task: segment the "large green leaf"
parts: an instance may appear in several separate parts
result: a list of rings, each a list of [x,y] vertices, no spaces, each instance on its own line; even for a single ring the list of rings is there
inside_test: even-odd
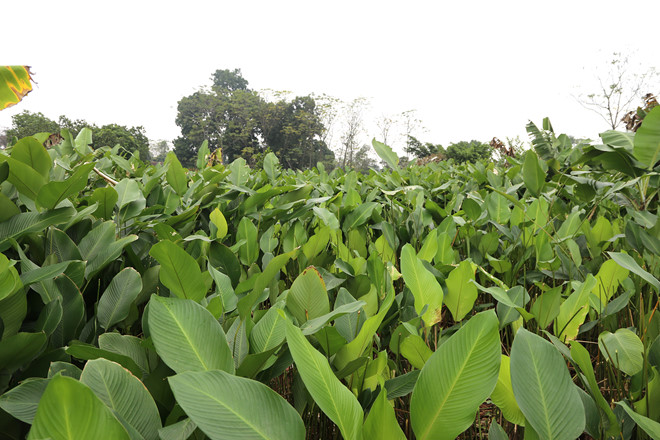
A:
[[[248,266],[257,261],[259,254],[259,249],[258,232],[256,227],[249,218],[243,216],[238,226],[237,236],[236,237],[237,241],[245,240],[244,244],[239,249],[239,258],[244,265]]]
[[[6,392],[0,396],[0,408],[10,414],[14,417],[28,424],[32,424],[40,400],[49,382],[49,379],[37,378],[30,378],[19,385]]]
[[[324,281],[318,271],[312,265],[303,271],[292,284],[286,299],[286,304],[288,309],[298,321],[301,324],[311,319],[317,318],[330,312],[329,300]]]
[[[522,170],[525,186],[533,196],[538,197],[544,185],[546,175],[545,173],[539,164],[539,159],[537,155],[533,150],[528,150],[525,155]]]
[[[422,315],[425,326],[430,327],[440,321],[441,317],[441,310],[443,299],[443,290],[433,274],[427,270],[422,262],[418,257],[412,245],[406,243],[401,250],[401,272],[407,287],[409,288],[414,298],[414,307],[419,315],[426,307],[426,311]]]
[[[417,439],[454,439],[474,422],[475,416],[479,407],[491,393],[497,383],[501,354],[499,334],[499,322],[493,309],[474,316],[457,332],[441,345],[426,363],[415,385],[410,403],[411,423]]]
[[[632,409],[624,402],[617,402],[617,406],[618,405],[623,408],[630,418],[632,418],[639,427],[654,440],[660,440],[660,423],[637,413]]]
[[[186,173],[184,169],[176,156],[173,152],[169,152],[166,157],[165,163],[168,167],[166,174],[167,181],[179,196],[183,196],[187,190],[187,180]]]
[[[72,378],[58,375],[51,379],[43,395],[34,418],[34,422],[28,436],[28,440],[39,440],[49,438],[53,440],[84,440],[97,439],[130,440],[129,435],[122,425],[114,416],[111,411],[87,386]]]
[[[374,138],[372,141],[372,145],[374,149],[380,158],[387,163],[389,167],[395,170],[398,170],[398,165],[399,159],[395,152],[392,149],[392,148],[383,143],[378,141]]]
[[[47,180],[52,166],[52,160],[46,149],[44,147],[37,139],[31,136],[29,136],[20,140],[12,147],[11,154],[11,158],[27,165]]]
[[[318,406],[338,427],[345,440],[358,440],[362,438],[361,431],[362,427],[363,411],[354,394],[339,381],[332,370],[325,356],[313,348],[303,335],[299,329],[289,322],[286,331],[288,345],[297,368],[307,389]]]
[[[515,398],[511,381],[510,366],[510,358],[502,353],[500,368],[497,383],[491,395],[491,399],[496,406],[501,410],[504,417],[512,423],[519,425],[524,426],[525,422],[525,418],[518,405]]]
[[[161,281],[173,294],[180,298],[189,299],[199,302],[206,294],[207,289],[200,269],[195,259],[184,250],[170,241],[165,240],[158,243],[152,247],[149,253],[154,258],[160,263],[161,267],[159,275]]]
[[[589,273],[586,279],[583,283],[575,282],[572,283],[578,285],[574,292],[561,304],[559,313],[555,321],[555,334],[564,342],[574,339],[577,336],[579,328],[585,319],[589,309],[589,296],[593,290],[597,285],[596,279]]]
[[[169,378],[169,382],[177,402],[201,430],[213,440],[229,439],[300,440],[305,439],[305,428],[299,414],[281,396],[260,382],[231,375],[223,371],[185,372]]]
[[[363,428],[363,437],[367,439],[392,440],[405,440],[406,437],[398,423],[393,406],[387,399],[387,392],[381,383],[381,389],[366,418]]]
[[[149,303],[147,322],[150,334],[157,352],[166,364],[176,372],[216,370],[222,370],[234,373],[234,364],[224,331],[219,323],[208,310],[191,300],[172,298],[164,298],[153,295]]]
[[[51,209],[55,208],[61,201],[74,194],[81,193],[86,186],[89,174],[94,167],[94,163],[90,163],[79,166],[73,174],[63,181],[52,181],[43,186],[40,190],[36,198],[36,203],[44,208]]]
[[[113,187],[103,187],[95,189],[90,199],[91,203],[97,203],[98,206],[94,214],[97,218],[102,218],[109,221],[112,218],[115,206],[118,200],[118,193]]]
[[[110,263],[120,256],[125,246],[139,238],[135,235],[131,235],[115,240],[116,224],[111,221],[106,221],[93,228],[80,242],[78,247],[83,257],[87,262],[85,269],[85,276],[88,280]]]
[[[585,425],[585,413],[582,402],[572,381],[565,362],[561,355],[553,345],[540,337],[522,328],[516,333],[511,352],[511,380],[516,401],[527,421],[538,435],[540,439],[553,440],[574,440],[583,432]]]
[[[142,282],[139,274],[134,268],[125,268],[114,277],[104,292],[99,300],[97,308],[97,318],[101,327],[107,330],[113,325],[125,319],[128,315],[132,304],[136,299],[142,289]]]
[[[460,263],[459,266],[452,270],[446,280],[447,290],[444,300],[445,304],[451,313],[455,321],[460,321],[471,311],[478,296],[478,291],[476,285],[470,281],[475,279],[475,274],[470,261],[465,260]]]
[[[10,157],[0,154],[0,162],[7,162],[9,165],[9,172],[8,181],[13,184],[18,192],[23,195],[32,200],[35,200],[39,191],[46,183],[46,178],[27,164]]]
[[[118,364],[105,359],[87,361],[79,380],[87,386],[116,414],[124,421],[141,434],[145,440],[158,440],[158,430],[162,427],[157,406],[149,393],[142,383],[127,370]]]
[[[656,163],[660,158],[660,106],[656,106],[647,114],[635,135],[633,153],[636,159],[644,165],[648,169],[652,169]]]
[[[634,375],[641,371],[643,367],[643,359],[644,345],[638,336],[633,332],[626,328],[620,328],[614,333],[607,331],[601,333],[598,338],[598,342],[599,348],[603,357],[611,362],[614,366],[630,376]]]
[[[28,233],[45,230],[49,226],[67,222],[76,212],[74,208],[68,207],[51,210],[42,213],[30,212],[21,213],[14,216],[4,222],[0,223],[0,249],[5,249],[10,238],[16,239]]]
[[[660,295],[660,282],[652,275],[648,272],[641,268],[639,265],[631,256],[624,253],[614,252],[607,252],[610,256],[617,264],[626,269],[629,270],[639,276],[653,286]]]

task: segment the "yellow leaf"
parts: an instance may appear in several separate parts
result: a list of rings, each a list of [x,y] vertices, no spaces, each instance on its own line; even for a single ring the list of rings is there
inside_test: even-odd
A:
[[[32,80],[31,73],[28,66],[0,66],[0,110],[1,110],[16,104],[32,90]]]

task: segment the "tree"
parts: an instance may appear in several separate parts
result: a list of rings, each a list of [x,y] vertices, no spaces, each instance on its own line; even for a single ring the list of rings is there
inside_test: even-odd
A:
[[[118,145],[122,145],[123,149],[131,153],[137,151],[141,160],[147,162],[151,160],[151,156],[149,150],[149,141],[142,126],[128,128],[117,124],[109,124],[93,130],[93,147],[97,148],[105,146],[112,147]]]
[[[453,143],[449,145],[444,153],[447,159],[452,159],[459,163],[468,162],[474,163],[480,160],[489,159],[492,154],[492,148],[488,144],[474,140],[468,141],[470,142],[462,141],[457,143]]]
[[[657,81],[660,75],[652,67],[641,73],[637,73],[631,63],[630,56],[615,52],[612,59],[608,64],[607,72],[596,75],[600,85],[597,91],[581,95],[577,97],[578,102],[584,107],[596,113],[603,118],[611,129],[615,130],[621,123],[623,118],[631,109],[631,104],[639,100],[653,87],[658,88]]]
[[[404,150],[407,154],[411,155],[417,158],[421,158],[440,153],[444,151],[444,148],[439,144],[433,144],[429,142],[423,143],[413,136],[409,134]]]
[[[341,138],[340,155],[340,166],[343,168],[350,168],[355,166],[354,162],[355,154],[360,144],[360,138],[364,131],[363,120],[363,113],[368,104],[367,98],[357,98],[344,106],[343,113],[343,130]]]
[[[150,142],[149,148],[152,159],[155,162],[160,162],[160,163],[164,162],[167,153],[171,150],[170,146],[166,140],[162,140],[158,141]]]
[[[241,156],[252,166],[258,164],[267,150],[274,152],[285,167],[301,169],[314,166],[318,161],[333,161],[333,155],[322,138],[325,130],[313,96],[296,97],[289,102],[281,98],[283,94],[275,94],[277,101],[269,102],[248,87],[248,82],[242,77],[239,69],[216,71],[212,77],[213,85],[210,90],[201,90],[179,101],[176,123],[181,129],[182,136],[175,140],[175,152],[183,166],[194,167],[199,146],[206,140],[211,151],[221,148],[224,162],[230,162]]]
[[[40,112],[34,113],[27,110],[13,116],[12,117],[12,127],[5,132],[9,143],[15,137],[19,139],[39,133],[47,132],[48,133],[56,133],[60,131],[58,123],[48,118]]]
[[[392,129],[396,126],[398,121],[395,117],[391,117],[386,115],[381,115],[376,122],[379,132],[380,140],[385,144],[389,146],[390,136]]]

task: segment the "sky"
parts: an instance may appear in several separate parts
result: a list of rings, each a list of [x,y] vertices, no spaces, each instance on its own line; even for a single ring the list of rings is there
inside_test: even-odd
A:
[[[327,94],[348,101],[360,97],[369,98],[370,106],[365,116],[364,140],[379,136],[374,121],[382,115],[392,116],[413,109],[425,128],[416,132],[420,140],[447,145],[453,142],[519,136],[526,141],[525,126],[530,119],[539,125],[547,115],[557,132],[592,138],[608,128],[598,115],[582,107],[575,97],[598,90],[597,74],[603,74],[615,50],[632,56],[640,73],[653,66],[660,71],[660,50],[651,30],[658,27],[660,1],[553,1],[369,1],[201,1],[169,2],[140,0],[124,1],[33,1],[2,4],[3,26],[0,55],[2,65],[31,65],[37,87],[20,104],[0,112],[0,127],[10,127],[12,116],[25,110],[41,112],[53,120],[62,115],[99,124],[143,125],[150,140],[172,140],[181,134],[175,123],[177,101],[210,83],[214,70],[240,68],[252,89],[290,90],[294,95]],[[392,146],[401,153],[401,139],[395,139]]]

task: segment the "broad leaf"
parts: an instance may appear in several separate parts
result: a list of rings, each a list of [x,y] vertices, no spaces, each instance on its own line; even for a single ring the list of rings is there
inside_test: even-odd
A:
[[[585,414],[582,402],[572,381],[565,362],[561,355],[553,345],[540,337],[522,328],[516,333],[511,352],[511,380],[516,401],[527,421],[538,435],[539,439],[554,440],[573,440],[583,432],[585,425]]]
[[[178,373],[188,371],[224,370],[230,373],[234,373],[234,364],[224,331],[219,323],[208,310],[191,300],[172,298],[165,298],[154,295],[150,299],[147,321],[150,334],[158,354],[168,366]]]
[[[312,265],[303,271],[292,284],[286,299],[286,304],[291,313],[301,324],[311,319],[317,318],[330,312],[329,300],[324,281],[318,271]]]
[[[175,295],[180,298],[187,299],[191,299],[198,302],[206,295],[207,288],[204,282],[201,271],[195,259],[177,245],[167,240],[158,243],[152,247],[149,253],[154,258],[160,263],[161,267],[159,274],[161,282]]]
[[[97,318],[101,327],[106,330],[117,323],[123,320],[128,316],[131,306],[138,296],[142,289],[142,282],[139,274],[134,268],[125,268],[114,277],[105,291],[99,300],[97,308]]]
[[[454,439],[474,422],[475,416],[480,404],[484,402],[496,385],[500,364],[501,355],[499,333],[499,322],[493,309],[474,316],[457,332],[438,348],[425,365],[415,385],[410,404],[412,426],[417,439]]]
[[[297,368],[307,389],[318,406],[339,428],[344,439],[349,440],[358,440],[362,438],[361,431],[362,427],[363,411],[354,394],[340,382],[333,372],[325,356],[316,350],[305,338],[299,329],[289,322],[286,331],[288,345]]]
[[[169,378],[169,382],[177,402],[201,430],[213,440],[229,439],[300,440],[305,439],[305,428],[299,414],[282,397],[262,383],[248,379],[235,376],[223,371],[207,371],[205,372],[185,372]]]
[[[441,310],[443,299],[443,290],[433,274],[426,269],[421,261],[418,257],[412,245],[406,243],[401,250],[401,273],[407,286],[413,295],[415,309],[419,315],[425,308],[426,310],[422,315],[425,326],[430,327],[440,321],[441,317]]]
[[[656,163],[660,158],[660,107],[655,107],[645,117],[635,135],[633,153],[636,159],[644,165],[648,169],[652,169]]]
[[[48,385],[43,395],[34,418],[34,422],[28,436],[28,440],[37,440],[49,438],[53,440],[81,440],[100,439],[129,440],[129,435],[122,425],[115,417],[110,410],[88,387],[76,380],[65,376],[55,376]]]
[[[447,288],[447,292],[444,299],[445,304],[451,313],[455,321],[460,321],[471,311],[478,296],[477,286],[470,281],[475,279],[475,275],[471,262],[466,260],[461,262],[458,267],[452,270],[446,281]]]

